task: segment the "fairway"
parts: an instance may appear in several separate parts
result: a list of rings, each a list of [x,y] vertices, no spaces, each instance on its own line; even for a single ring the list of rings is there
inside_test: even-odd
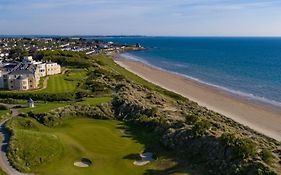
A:
[[[117,121],[111,120],[78,119],[72,119],[64,122],[60,127],[50,128],[43,126],[38,123],[34,125],[36,129],[29,129],[29,131],[18,128],[16,132],[25,133],[33,133],[31,138],[23,135],[17,135],[19,140],[24,137],[26,143],[28,143],[28,139],[37,139],[32,137],[38,136],[42,139],[42,135],[55,136],[62,144],[63,150],[60,156],[51,161],[47,164],[31,169],[31,172],[38,174],[51,175],[65,175],[63,174],[72,175],[90,175],[94,174],[99,175],[141,175],[148,169],[154,168],[157,161],[149,165],[141,167],[133,165],[133,159],[129,156],[138,154],[144,151],[144,146],[131,138],[122,134],[120,127],[122,127],[122,123]],[[82,158],[88,158],[94,163],[90,168],[83,168],[75,167],[72,163]],[[36,145],[31,146],[27,144],[27,146],[20,148],[28,152],[32,152],[32,150],[38,150]],[[44,148],[41,144],[40,148],[44,153]],[[53,145],[48,145],[51,147],[45,150],[49,150]],[[31,150],[25,150],[27,149],[33,149]]]
[[[65,75],[58,74],[60,75],[54,75],[49,78],[47,88],[41,91],[41,92],[44,91],[49,93],[62,92],[71,92],[75,90],[76,86],[76,84],[71,81],[68,81],[64,79],[65,77]]]
[[[90,174],[104,175],[113,174],[119,175],[130,174],[142,175],[148,166],[144,167],[137,167],[133,165],[133,160],[125,159],[123,158],[131,154],[137,154],[143,151],[144,146],[135,142],[135,141],[129,138],[123,137],[118,127],[121,123],[114,121],[95,120],[87,119],[81,119],[79,120],[74,120],[66,121],[63,127],[49,130],[55,133],[63,143],[64,147],[64,153],[61,159],[54,162],[38,170],[39,174],[62,175],[60,174],[77,175],[83,174],[84,175]],[[84,157],[88,158],[93,161],[93,166],[84,169],[73,166],[74,161]]]
[[[60,93],[69,92],[73,92],[76,90],[78,82],[82,80],[86,75],[86,71],[82,69],[72,69],[74,70],[70,70],[64,74],[61,74],[50,76],[47,84],[47,88],[39,91],[37,92],[48,93]]]

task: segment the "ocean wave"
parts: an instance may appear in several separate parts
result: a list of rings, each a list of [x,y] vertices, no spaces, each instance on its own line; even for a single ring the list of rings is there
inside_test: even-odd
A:
[[[201,84],[216,88],[216,89],[221,90],[230,94],[230,95],[234,95],[236,96],[245,98],[254,102],[257,102],[274,106],[280,108],[281,106],[281,102],[269,99],[265,97],[261,97],[250,93],[242,92],[244,91],[235,90],[222,86],[218,85],[208,82],[202,80],[191,76],[173,71],[168,70],[157,66],[153,65],[147,61],[140,57],[128,53],[124,53],[119,55],[123,57],[123,58],[135,61],[138,61],[148,65],[156,69],[174,74],[178,75],[197,82],[201,83]],[[182,67],[184,65],[176,64],[172,64],[175,66],[180,66]]]

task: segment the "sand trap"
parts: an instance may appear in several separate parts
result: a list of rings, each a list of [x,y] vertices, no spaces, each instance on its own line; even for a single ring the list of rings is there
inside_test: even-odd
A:
[[[85,167],[90,167],[92,165],[92,161],[86,158],[82,158],[81,160],[77,161],[74,162],[74,166],[78,167],[87,168]]]
[[[150,152],[146,152],[141,154],[140,155],[141,160],[136,160],[136,162],[135,160],[133,164],[137,166],[143,166],[150,163],[154,161],[153,155],[154,154]]]

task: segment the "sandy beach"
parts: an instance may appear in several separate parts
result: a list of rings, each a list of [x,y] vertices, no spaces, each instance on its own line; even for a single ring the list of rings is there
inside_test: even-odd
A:
[[[275,139],[281,142],[281,110],[277,108],[253,102],[245,98],[233,95],[229,93],[214,87],[206,85],[202,83],[187,78],[182,76],[171,73],[152,67],[141,62],[128,60],[121,58],[116,58],[115,62],[121,66],[143,78],[151,82],[171,91],[175,92],[196,102],[200,105],[219,113],[224,115],[265,135]]]

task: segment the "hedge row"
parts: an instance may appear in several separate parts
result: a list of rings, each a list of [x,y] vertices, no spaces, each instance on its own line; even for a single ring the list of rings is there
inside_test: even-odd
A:
[[[73,100],[75,97],[75,93],[14,93],[0,92],[0,98],[5,98],[22,99],[27,99],[32,98],[34,100],[51,101],[66,101]]]

